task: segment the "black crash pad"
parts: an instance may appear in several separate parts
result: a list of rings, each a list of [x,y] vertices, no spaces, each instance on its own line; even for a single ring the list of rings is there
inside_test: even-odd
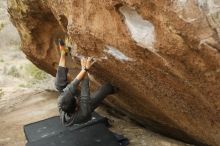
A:
[[[68,128],[62,125],[59,117],[58,116],[47,119],[33,123],[29,124],[24,126],[24,131],[27,141],[30,142],[36,141],[40,139],[49,137],[60,133],[67,130],[74,130],[78,129],[91,125],[98,123],[102,123],[108,126],[108,123],[107,118],[102,117],[96,113],[94,112],[92,116],[92,120],[88,121],[89,122],[80,125],[76,125],[69,127]]]
[[[36,141],[27,143],[26,146],[120,146],[115,137],[113,133],[109,131],[107,127],[102,123],[98,123],[98,124],[88,126],[81,129],[79,129],[72,131],[65,131],[57,135],[55,135]]]

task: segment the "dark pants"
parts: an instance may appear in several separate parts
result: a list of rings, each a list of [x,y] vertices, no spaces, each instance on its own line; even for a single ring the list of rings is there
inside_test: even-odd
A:
[[[94,111],[101,103],[106,96],[112,93],[112,86],[110,84],[106,84],[104,85],[103,85],[92,94],[91,97],[92,111]]]

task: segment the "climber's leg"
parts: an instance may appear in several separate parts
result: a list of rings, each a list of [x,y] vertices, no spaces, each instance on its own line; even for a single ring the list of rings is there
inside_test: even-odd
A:
[[[68,72],[68,68],[60,66],[58,66],[56,75],[55,84],[56,89],[61,93],[62,91],[63,93],[63,90],[68,84],[67,76]]]
[[[103,100],[104,98],[110,94],[111,94],[115,93],[114,87],[110,84],[105,84],[102,86],[91,95],[91,101],[92,107],[92,111],[96,109],[94,108],[97,108]]]
[[[59,65],[57,69],[56,77],[55,81],[55,85],[56,89],[60,92],[63,92],[63,89],[67,86],[68,82],[67,80],[68,68],[66,68],[66,52],[64,50],[64,45],[60,43],[59,45],[61,56],[60,55]]]

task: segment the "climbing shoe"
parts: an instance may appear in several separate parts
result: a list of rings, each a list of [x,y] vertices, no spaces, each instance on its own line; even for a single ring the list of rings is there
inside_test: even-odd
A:
[[[61,39],[58,39],[58,43],[60,48],[61,55],[67,55],[69,51],[69,48],[65,46],[65,42]]]

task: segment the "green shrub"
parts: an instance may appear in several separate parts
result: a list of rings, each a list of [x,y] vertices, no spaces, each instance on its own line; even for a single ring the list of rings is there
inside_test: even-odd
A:
[[[0,31],[5,27],[5,23],[0,21]]]
[[[12,66],[7,72],[6,74],[14,77],[20,77],[20,74],[17,68],[15,67],[17,66]]]
[[[30,76],[35,79],[40,80],[46,79],[48,75],[43,71],[37,68],[35,65],[31,64],[27,64],[25,67],[25,71],[28,76]]]

